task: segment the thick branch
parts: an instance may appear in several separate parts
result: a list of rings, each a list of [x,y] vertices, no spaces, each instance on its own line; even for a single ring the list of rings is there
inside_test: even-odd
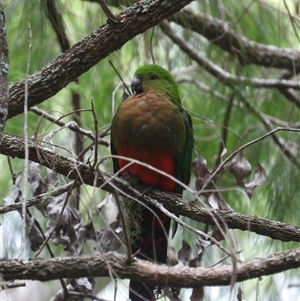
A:
[[[137,259],[128,265],[124,256],[113,254],[113,253],[90,256],[76,256],[60,258],[46,259],[38,259],[25,261],[15,260],[10,260],[0,261],[0,268],[2,276],[5,280],[26,279],[46,281],[62,278],[97,277],[111,276],[109,270],[113,270],[116,275],[120,278],[127,278],[137,280],[163,286],[182,287],[216,286],[225,285],[229,285],[232,277],[234,276],[237,282],[277,273],[287,270],[300,267],[300,248],[297,249],[271,255],[267,257],[253,260],[243,263],[238,263],[235,270],[231,264],[218,267],[208,268],[201,267],[197,268],[180,267],[182,268],[171,267],[164,265],[158,265]]]
[[[171,1],[149,0],[143,0],[134,4],[119,14],[120,23],[108,22],[92,33],[87,37],[62,54],[40,70],[27,78],[28,84],[28,106],[30,107],[42,102],[55,94],[63,88],[69,83],[77,78],[112,52],[117,50],[122,47],[125,43],[137,35],[152,27],[166,18],[178,11],[192,0],[175,0]],[[10,118],[23,112],[24,103],[24,79],[10,86],[10,100],[8,117]]]
[[[266,45],[254,42],[241,35],[234,32],[227,23],[216,18],[203,14],[199,12],[196,14],[187,9],[184,9],[178,14],[172,16],[168,19],[184,27],[189,28],[207,38],[212,43],[217,45],[239,59],[242,64],[246,64],[250,63],[264,66],[290,70],[298,73],[300,70],[300,51],[295,49],[281,48],[271,45]]]
[[[288,224],[273,221],[253,216],[249,216],[235,212],[223,211],[219,211],[212,209],[202,208],[192,202],[187,203],[175,195],[168,193],[154,191],[143,196],[143,199],[153,204],[157,201],[164,205],[169,211],[177,214],[186,216],[194,220],[215,226],[216,221],[220,224],[226,224],[228,228],[254,232],[258,234],[283,241],[295,241],[300,242],[300,227]],[[29,144],[29,159],[42,165],[52,169],[70,179],[77,179],[78,173],[85,184],[101,186],[101,188],[109,192],[114,192],[114,188],[111,187],[109,183],[106,183],[101,173],[97,175],[90,167],[74,160],[65,157],[35,144],[31,141]],[[4,134],[2,142],[0,146],[0,153],[13,157],[24,158],[24,138],[12,137]],[[129,185],[123,180],[117,178],[113,180],[113,184],[123,191],[141,198],[143,194]],[[0,214],[7,211],[0,207]],[[103,173],[107,179],[112,176]],[[93,180],[97,177],[96,181]]]
[[[8,72],[9,64],[8,51],[8,47],[6,37],[6,28],[5,17],[2,5],[0,3],[0,144],[1,142],[1,135],[3,131],[7,117],[8,113],[9,92],[8,91]]]

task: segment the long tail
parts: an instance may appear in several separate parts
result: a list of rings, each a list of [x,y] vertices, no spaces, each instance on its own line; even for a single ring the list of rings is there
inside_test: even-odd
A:
[[[153,212],[147,209],[143,209],[142,218],[140,225],[141,229],[141,232],[138,239],[134,243],[132,246],[132,253],[138,252],[135,256],[142,259],[149,260],[159,263],[166,263],[167,255],[168,240],[168,236],[170,225],[170,218],[168,217],[155,207],[150,207]],[[134,281],[130,281],[130,289],[129,296],[132,301],[149,301],[156,300],[153,291],[155,286],[146,284],[141,282]]]

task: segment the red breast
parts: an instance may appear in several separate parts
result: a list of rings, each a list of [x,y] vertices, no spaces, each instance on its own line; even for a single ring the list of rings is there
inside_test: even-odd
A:
[[[182,150],[186,138],[184,122],[179,108],[166,98],[160,96],[153,92],[145,92],[128,98],[120,105],[114,117],[112,124],[112,137],[118,155],[137,160],[147,164],[170,175],[175,176],[175,159],[177,154]],[[121,171],[121,175],[126,172],[130,172],[136,176],[146,185],[155,186],[164,191],[176,191],[176,183],[170,179],[144,166],[135,163],[130,165],[125,169]],[[120,158],[118,162],[121,170],[131,162]]]

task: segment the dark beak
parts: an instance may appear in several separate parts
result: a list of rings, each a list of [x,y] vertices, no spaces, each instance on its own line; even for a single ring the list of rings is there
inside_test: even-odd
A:
[[[131,89],[133,93],[138,93],[136,94],[143,92],[142,85],[142,83],[141,79],[137,76],[135,76],[132,81],[131,84]]]

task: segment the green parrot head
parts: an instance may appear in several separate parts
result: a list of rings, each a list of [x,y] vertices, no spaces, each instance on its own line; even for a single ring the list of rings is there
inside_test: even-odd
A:
[[[181,107],[181,101],[177,83],[171,73],[165,69],[160,66],[153,64],[149,65],[145,65],[136,70],[135,75],[132,81],[131,86],[132,92],[138,94],[143,92],[154,91],[165,96],[175,104],[179,107]]]

